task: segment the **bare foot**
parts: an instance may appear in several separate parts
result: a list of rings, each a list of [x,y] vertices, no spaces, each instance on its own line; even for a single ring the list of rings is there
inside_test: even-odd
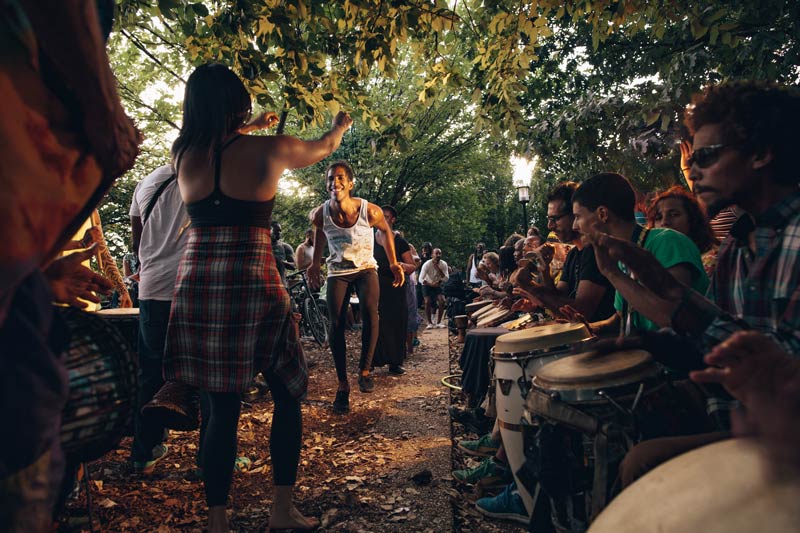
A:
[[[292,504],[288,513],[279,511],[273,508],[269,526],[270,530],[282,529],[313,530],[320,527],[320,522],[317,518],[303,516]]]

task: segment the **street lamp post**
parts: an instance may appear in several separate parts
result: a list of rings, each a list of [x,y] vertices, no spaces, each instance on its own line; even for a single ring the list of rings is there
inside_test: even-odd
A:
[[[529,187],[526,185],[521,185],[517,187],[518,195],[518,201],[522,204],[523,212],[523,226],[524,230],[522,234],[527,235],[528,225],[528,220],[526,206],[530,199],[529,194]]]

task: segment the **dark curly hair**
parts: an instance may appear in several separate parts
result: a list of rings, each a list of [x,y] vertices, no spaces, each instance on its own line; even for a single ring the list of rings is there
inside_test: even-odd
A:
[[[574,193],[578,187],[578,183],[570,181],[562,182],[556,185],[548,194],[545,201],[548,203],[560,200],[563,202],[563,207],[564,211],[571,214],[572,212],[572,198]]]
[[[798,145],[797,126],[800,122],[800,92],[797,88],[757,81],[735,81],[706,87],[703,92],[694,96],[685,113],[684,121],[692,136],[704,125],[719,124],[726,143],[737,144],[749,153],[760,153],[768,148],[772,150],[774,175],[775,182],[789,185],[798,183],[800,176],[796,171],[796,164],[793,157]]]
[[[690,228],[687,236],[696,244],[701,253],[707,252],[717,241],[714,235],[708,219],[703,208],[692,194],[681,186],[674,186],[659,193],[651,200],[646,212],[649,227],[654,227],[657,210],[657,205],[660,201],[671,198],[679,199],[688,215]]]
[[[347,161],[343,160],[338,160],[329,164],[326,168],[323,175],[327,179],[328,172],[332,169],[336,167],[340,167],[344,169],[350,181],[354,181],[355,177],[354,171],[351,165]]]

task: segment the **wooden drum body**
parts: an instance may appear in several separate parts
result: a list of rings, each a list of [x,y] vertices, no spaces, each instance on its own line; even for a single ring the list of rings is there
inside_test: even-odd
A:
[[[61,443],[65,454],[70,460],[81,462],[97,459],[115,447],[129,427],[137,389],[137,370],[135,357],[127,339],[106,320],[93,313],[89,313],[70,308],[56,308],[70,330],[70,343],[65,355],[69,381],[69,396],[62,415]]]

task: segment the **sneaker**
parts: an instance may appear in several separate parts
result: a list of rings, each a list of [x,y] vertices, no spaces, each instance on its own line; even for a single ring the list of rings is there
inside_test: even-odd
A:
[[[150,474],[153,472],[156,465],[159,461],[165,457],[169,449],[167,445],[162,443],[157,445],[153,449],[153,459],[146,461],[134,461],[133,464],[134,472],[144,474]]]
[[[492,457],[487,457],[475,468],[452,471],[453,478],[460,482],[468,484],[480,484],[481,487],[486,488],[506,485],[512,481],[508,467],[499,463]]]
[[[475,504],[478,511],[485,515],[490,517],[511,520],[527,525],[531,521],[521,497],[518,492],[514,483],[510,483],[498,496],[481,498]]]
[[[358,383],[360,391],[364,393],[368,393],[374,391],[374,383],[373,378],[369,375],[366,376],[362,375],[358,377]]]
[[[348,413],[350,409],[349,402],[349,390],[347,391],[337,391],[333,405],[333,409],[334,413],[339,414],[344,414]]]
[[[406,371],[404,367],[400,365],[389,365],[388,372],[391,374],[398,375],[402,375],[406,373]]]
[[[439,329],[444,329],[446,326],[447,325],[443,322],[439,322],[436,327]]]
[[[492,440],[491,434],[486,434],[476,440],[469,441],[469,440],[460,441],[457,445],[457,447],[469,455],[478,456],[486,456],[490,457],[496,454],[500,446],[500,442]]]
[[[425,329],[427,330],[434,329],[436,326],[432,323],[430,323],[426,325]]]

